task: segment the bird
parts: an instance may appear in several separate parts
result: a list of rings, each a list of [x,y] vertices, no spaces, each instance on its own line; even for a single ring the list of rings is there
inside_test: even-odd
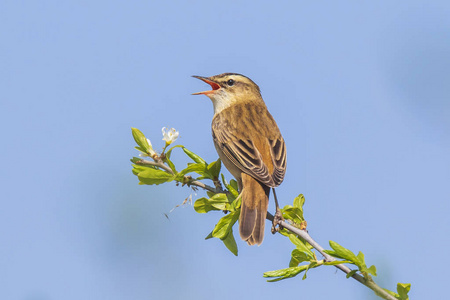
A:
[[[239,218],[239,229],[240,237],[250,245],[261,245],[264,238],[265,219],[267,214],[270,190],[272,188],[274,193],[277,211],[275,215],[278,219],[282,217],[277,202],[274,188],[280,185],[284,178],[286,170],[286,145],[275,120],[269,112],[261,95],[259,86],[246,76],[235,73],[224,73],[210,77],[192,76],[203,81],[211,86],[212,90],[195,93],[192,95],[206,95],[211,99],[214,109],[214,114],[211,125],[214,144],[220,159],[228,170],[235,178],[238,183],[239,194],[241,198],[241,210]]]

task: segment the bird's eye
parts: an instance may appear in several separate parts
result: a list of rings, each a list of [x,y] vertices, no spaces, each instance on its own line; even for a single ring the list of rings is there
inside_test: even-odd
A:
[[[229,79],[227,82],[228,86],[233,86],[235,82],[233,79]]]

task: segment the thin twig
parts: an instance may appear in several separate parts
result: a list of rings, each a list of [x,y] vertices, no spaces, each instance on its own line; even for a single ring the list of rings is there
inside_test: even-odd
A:
[[[299,235],[301,237],[324,256],[326,261],[330,262],[337,260],[335,258],[324,252],[324,248],[317,243],[308,233],[306,230],[302,230],[282,220],[278,221],[278,225],[283,227],[295,234]],[[356,273],[352,275],[352,279],[353,278],[364,285],[373,290],[376,294],[385,299],[392,300],[397,300],[396,298],[388,293],[382,288],[376,284],[373,280],[367,280],[362,276]],[[334,266],[347,274],[353,270],[342,264]],[[274,217],[269,211],[266,218],[271,221],[273,221]]]
[[[205,189],[214,193],[225,193],[225,191],[211,187],[211,186],[204,184],[201,182],[197,181],[193,181],[188,184],[190,185],[194,185],[201,188]]]
[[[150,165],[158,167],[163,169],[171,174],[174,174],[171,168],[163,163],[160,159],[156,161],[151,161],[143,159],[140,159],[142,160],[136,162],[136,164],[146,165]]]

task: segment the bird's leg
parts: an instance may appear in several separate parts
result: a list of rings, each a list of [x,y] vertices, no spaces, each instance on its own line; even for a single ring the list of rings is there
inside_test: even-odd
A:
[[[282,213],[279,207],[277,198],[274,187],[272,189],[275,201],[276,209],[276,210],[272,224],[272,230],[271,228],[272,234],[274,234],[280,230],[279,222],[284,220],[282,214]]]

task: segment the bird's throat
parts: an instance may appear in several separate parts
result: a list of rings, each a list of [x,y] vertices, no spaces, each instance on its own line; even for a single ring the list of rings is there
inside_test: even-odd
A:
[[[229,108],[235,105],[242,105],[246,103],[254,103],[260,105],[261,103],[264,107],[265,105],[261,97],[247,97],[237,96],[226,94],[222,94],[216,93],[215,95],[211,96],[210,97],[213,103],[214,111],[214,115],[218,114],[224,110]]]

